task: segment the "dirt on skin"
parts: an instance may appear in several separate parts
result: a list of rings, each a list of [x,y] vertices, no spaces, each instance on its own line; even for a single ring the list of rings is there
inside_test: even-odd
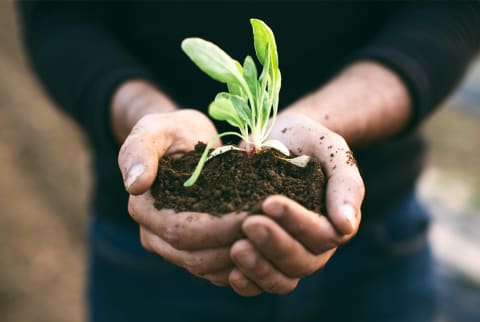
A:
[[[154,205],[158,209],[173,209],[178,212],[185,211],[204,212],[216,215],[244,211],[251,213],[261,213],[261,203],[267,197],[274,194],[282,194],[296,201],[308,209],[320,213],[324,213],[324,202],[325,178],[319,162],[312,159],[304,169],[274,156],[278,153],[270,149],[249,158],[245,152],[232,150],[215,157],[207,162],[197,182],[191,187],[184,187],[183,183],[190,177],[205,147],[204,143],[198,143],[194,150],[184,155],[179,159],[173,159],[169,157],[162,158],[159,163],[158,176],[151,189],[152,194],[155,199]]]

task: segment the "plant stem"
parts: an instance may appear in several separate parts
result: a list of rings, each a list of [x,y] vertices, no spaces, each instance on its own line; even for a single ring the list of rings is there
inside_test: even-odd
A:
[[[243,139],[241,135],[236,132],[224,132],[222,133],[217,135],[210,140],[206,146],[204,151],[193,173],[190,178],[185,181],[184,184],[185,187],[189,187],[193,185],[197,181],[200,174],[203,168],[205,163],[208,156],[208,153],[211,147],[216,141],[222,137],[229,135],[232,135],[237,136]]]

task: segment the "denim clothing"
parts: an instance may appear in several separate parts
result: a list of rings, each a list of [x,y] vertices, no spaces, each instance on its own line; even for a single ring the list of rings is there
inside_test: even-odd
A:
[[[90,240],[88,292],[89,318],[93,322],[206,321],[210,322],[261,321],[384,322],[426,322],[434,320],[434,288],[432,259],[426,236],[429,219],[427,214],[413,193],[396,208],[373,222],[364,222],[357,236],[344,246],[340,247],[324,269],[302,280],[294,292],[282,296],[266,294],[251,298],[240,297],[228,287],[220,288],[193,276],[184,270],[168,263],[158,256],[143,249],[140,243],[138,233],[119,227],[97,216],[93,218],[90,228]]]

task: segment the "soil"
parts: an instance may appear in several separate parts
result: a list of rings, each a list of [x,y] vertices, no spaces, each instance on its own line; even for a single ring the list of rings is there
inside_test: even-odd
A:
[[[275,194],[282,194],[296,201],[308,209],[320,213],[324,213],[324,198],[325,178],[319,162],[312,159],[304,169],[278,158],[274,150],[267,150],[249,158],[245,152],[233,150],[215,157],[207,162],[197,182],[191,187],[184,187],[183,183],[190,177],[205,147],[204,143],[198,143],[194,150],[177,159],[166,157],[162,158],[159,163],[158,176],[151,189],[152,194],[155,199],[154,206],[159,209],[173,209],[178,212],[185,211],[204,212],[216,215],[245,211],[251,213],[261,213],[261,203],[268,196]]]

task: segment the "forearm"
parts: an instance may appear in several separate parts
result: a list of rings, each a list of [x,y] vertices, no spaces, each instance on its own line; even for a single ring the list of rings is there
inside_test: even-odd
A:
[[[333,131],[343,136],[349,144],[354,147],[367,144],[387,138],[399,133],[408,125],[412,114],[412,108],[411,99],[406,86],[398,76],[391,70],[377,63],[369,61],[363,61],[354,63],[346,68],[336,77],[324,86],[299,100],[286,109],[283,113],[296,112],[304,114],[321,123]]]
[[[177,109],[174,102],[158,89],[148,82],[143,80],[129,80],[118,87],[113,96],[110,108],[110,115],[112,130],[115,137],[119,144],[123,142],[139,119],[148,114],[155,113],[163,113],[173,111]]]

